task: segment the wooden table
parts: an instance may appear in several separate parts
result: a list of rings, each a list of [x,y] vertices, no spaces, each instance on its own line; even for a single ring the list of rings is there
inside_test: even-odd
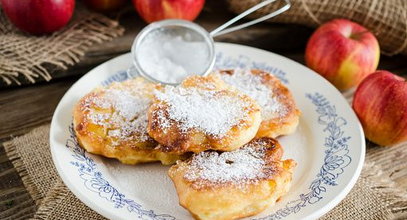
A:
[[[129,51],[132,41],[141,28],[146,25],[136,14],[131,7],[119,15],[120,23],[127,29],[124,35],[110,42],[93,46],[82,59],[80,63],[66,71],[55,71],[56,78],[49,82],[44,82],[33,85],[15,88],[0,89],[0,144],[15,136],[21,135],[42,124],[49,123],[56,106],[68,88],[86,72],[104,61]],[[306,27],[295,25],[262,23],[250,28],[218,37],[216,41],[237,43],[251,46],[271,51],[283,55],[300,63],[304,63],[303,59],[306,42],[313,30]],[[4,147],[0,145],[0,219],[24,219],[33,215],[36,206],[24,187],[18,174],[5,154]],[[226,11],[222,1],[209,1],[197,22],[210,31],[234,16]],[[407,56],[383,57],[380,62],[380,69],[385,69],[407,77]],[[394,180],[404,188],[407,188],[407,176],[397,176]]]

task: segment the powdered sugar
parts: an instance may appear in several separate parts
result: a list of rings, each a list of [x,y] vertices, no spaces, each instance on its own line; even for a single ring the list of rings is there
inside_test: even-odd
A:
[[[89,114],[88,117],[91,121],[92,123],[101,125],[105,123],[106,123],[106,122],[111,116],[111,114],[107,113],[96,113],[92,114]]]
[[[138,141],[146,141],[150,139],[147,133],[147,110],[150,103],[150,99],[133,95],[130,91],[115,89],[105,89],[101,96],[91,96],[85,101],[88,111],[89,109],[88,117],[92,123],[103,126],[107,131],[107,136],[114,137],[120,140],[132,140],[136,137]]]
[[[188,88],[167,86],[163,92],[156,92],[156,97],[167,104],[168,106],[167,112],[169,117],[164,117],[165,112],[162,109],[158,114],[158,118],[161,123],[161,127],[165,128],[171,125],[171,120],[179,122],[181,131],[185,132],[191,129],[197,129],[207,134],[211,135],[222,136],[234,126],[240,124],[239,122],[247,116],[247,108],[249,104],[243,101],[239,96],[235,95],[226,94],[222,91],[207,90],[195,88]]]
[[[187,32],[176,29],[158,29],[149,33],[136,50],[136,57],[139,62],[142,69],[149,75],[155,79],[169,83],[180,83],[183,79],[192,74],[201,74],[206,71],[206,69],[210,63],[209,47],[201,36],[195,32]]]
[[[185,179],[193,182],[202,183],[202,181],[207,184],[215,184],[232,183],[236,184],[245,183],[252,183],[259,179],[267,177],[267,173],[263,172],[263,169],[266,164],[264,159],[265,155],[265,148],[259,143],[252,144],[250,143],[237,150],[230,152],[224,152],[220,153],[216,152],[202,152],[193,156],[187,167],[184,177]]]
[[[278,100],[276,96],[273,96],[271,89],[266,85],[262,83],[262,78],[259,76],[251,73],[250,70],[246,70],[236,69],[233,74],[219,74],[223,81],[239,90],[254,99],[260,106],[262,110],[262,116],[263,120],[268,120],[275,117],[280,117],[286,113],[286,109]]]

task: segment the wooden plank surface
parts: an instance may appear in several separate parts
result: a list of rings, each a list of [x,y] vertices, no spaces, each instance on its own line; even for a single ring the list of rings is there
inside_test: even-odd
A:
[[[19,88],[0,89],[0,143],[27,132],[33,128],[45,123],[49,123],[56,106],[66,91],[79,77],[95,66],[115,56],[128,52],[133,39],[145,24],[132,10],[128,10],[121,15],[120,21],[126,28],[125,35],[103,45],[96,45],[88,51],[79,64],[66,71],[56,70],[57,77],[50,82],[37,84]],[[215,39],[219,41],[237,43],[252,46],[281,54],[303,64],[303,53],[306,42],[313,30],[298,25],[270,24],[263,23],[251,28],[221,36]],[[32,216],[36,208],[34,203],[26,191],[18,175],[5,154],[4,148],[0,145],[0,219],[25,219]],[[197,22],[207,29],[211,30],[231,18],[233,14],[227,13],[221,2],[209,1],[210,3],[198,19]],[[379,69],[386,69],[403,76],[407,76],[407,57],[403,56],[382,57]],[[396,180],[402,187],[407,188],[407,176],[397,176]]]

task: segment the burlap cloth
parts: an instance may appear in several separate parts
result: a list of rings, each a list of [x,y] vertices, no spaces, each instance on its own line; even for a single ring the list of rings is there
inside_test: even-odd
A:
[[[26,188],[36,203],[39,208],[32,219],[105,219],[89,208],[77,199],[62,182],[56,171],[51,158],[49,142],[49,125],[45,125],[35,129],[27,134],[4,143],[6,153],[20,175]],[[400,170],[407,171],[407,142],[401,146],[390,148],[386,148],[375,146],[368,146],[366,161],[361,176],[352,190],[346,198],[335,208],[321,219],[407,219],[407,200],[406,189],[400,189],[395,183],[390,180],[389,175],[395,171]],[[384,173],[382,169],[388,170]]]
[[[101,14],[88,11],[80,2],[77,2],[74,15],[68,25],[61,30],[50,35],[38,36],[29,35],[20,31],[9,22],[0,6],[0,83],[5,83],[9,85],[13,83],[18,85],[22,82],[27,82],[34,83],[39,77],[47,81],[51,79],[50,71],[57,68],[64,69],[78,62],[80,58],[92,44],[107,41],[123,34],[124,28],[119,25],[117,21],[111,19]]]
[[[316,27],[329,20],[336,18],[346,18],[358,22],[372,31],[377,37],[381,47],[381,52],[387,55],[392,55],[400,53],[407,54],[407,0],[290,0],[293,6],[286,12],[270,20],[272,22],[292,23],[305,25],[312,27]],[[229,3],[230,9],[236,13],[240,13],[263,0],[225,0]],[[250,17],[259,17],[277,9],[283,5],[284,0],[279,0],[255,13]]]

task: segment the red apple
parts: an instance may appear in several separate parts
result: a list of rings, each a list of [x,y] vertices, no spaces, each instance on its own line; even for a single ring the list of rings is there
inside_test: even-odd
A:
[[[84,0],[84,1],[87,6],[88,7],[96,11],[102,12],[106,12],[115,11],[119,9],[123,6],[124,6],[127,1],[128,0]]]
[[[354,95],[353,108],[363,126],[366,137],[373,142],[383,146],[388,146],[407,141],[407,82],[405,79],[386,71],[377,71],[364,79],[358,87]]]
[[[375,71],[378,65],[380,55],[380,51],[378,41],[372,33],[362,26],[349,20],[341,19],[336,19],[324,24],[315,31],[309,40],[306,48],[305,59],[307,66],[323,76],[340,90],[345,90],[353,87],[357,85],[369,74]]]
[[[75,7],[75,0],[0,0],[1,5],[5,13],[11,22],[21,30],[34,34],[44,34],[53,32],[65,26],[71,18]]]
[[[203,7],[205,0],[132,0],[135,7],[139,14],[145,21],[149,23],[165,19],[181,19],[193,21],[199,14]]]

